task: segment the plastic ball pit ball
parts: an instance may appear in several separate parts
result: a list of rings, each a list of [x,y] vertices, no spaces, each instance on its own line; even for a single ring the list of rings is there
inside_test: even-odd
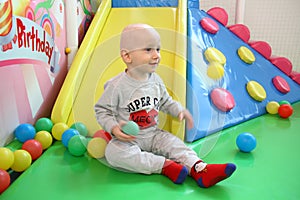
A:
[[[60,141],[61,139],[62,141],[62,135],[64,132],[65,131],[70,128],[68,126],[68,125],[62,122],[60,122],[55,124],[54,124],[52,128],[52,135],[55,139]]]
[[[0,169],[4,170],[8,170],[14,162],[14,155],[12,151],[8,148],[4,147],[0,147]]]
[[[10,176],[8,172],[2,169],[0,169],[0,195],[3,192],[9,187],[10,183]]]
[[[270,114],[277,114],[278,112],[279,106],[280,106],[278,102],[274,101],[270,101],[270,103],[269,101],[266,107],[267,112]]]
[[[81,135],[74,135],[68,142],[68,149],[70,153],[74,156],[82,156],[86,151],[87,141],[85,137]]]
[[[105,139],[99,137],[95,137],[90,140],[87,146],[87,150],[90,156],[97,159],[100,158],[104,157],[105,153],[105,150],[107,143]]]
[[[22,149],[28,151],[30,154],[32,158],[32,160],[35,160],[40,157],[43,151],[43,149],[42,144],[38,141],[34,139],[30,139],[32,140],[28,140],[22,145]]]
[[[279,102],[279,105],[288,104],[290,105],[290,102],[285,100],[283,100]]]
[[[241,133],[241,135],[240,133],[236,139],[236,144],[240,151],[247,153],[248,153],[255,149],[256,145],[257,141],[256,143],[256,138],[250,133]]]
[[[36,133],[37,132],[42,131],[46,131],[51,132],[53,126],[53,122],[48,118],[41,118],[37,120],[35,124]]]
[[[10,169],[12,169],[17,172],[21,172],[25,170],[31,165],[32,159],[30,153],[25,150],[19,149],[21,150],[16,150],[14,153],[14,162]]]
[[[64,132],[62,135],[62,142],[65,147],[68,147],[68,143],[71,138],[76,135],[80,135],[79,134],[78,130],[70,128],[65,131]]]
[[[88,135],[88,131],[86,126],[82,123],[81,122],[77,122],[73,124],[72,124],[70,128],[72,128],[78,130],[78,132],[81,134],[79,135],[86,136]]]
[[[94,133],[93,138],[94,138],[98,137],[103,139],[108,143],[112,138],[113,137],[109,134],[111,133],[109,133],[104,130],[98,130],[98,131]]]
[[[278,113],[281,118],[286,118],[290,117],[293,113],[293,107],[289,104],[282,104],[278,109]]]
[[[126,134],[131,135],[137,135],[139,132],[139,126],[133,121],[128,121],[126,124],[121,127],[122,131]]]
[[[19,127],[18,125],[14,132],[15,136],[20,142],[24,142],[30,139],[34,139],[35,135],[36,135],[36,131],[33,125],[25,123],[24,124],[20,124]]]
[[[36,133],[36,135],[34,139],[40,142],[44,151],[46,149],[48,148],[52,145],[53,139],[51,134],[47,131],[38,131],[40,132]]]

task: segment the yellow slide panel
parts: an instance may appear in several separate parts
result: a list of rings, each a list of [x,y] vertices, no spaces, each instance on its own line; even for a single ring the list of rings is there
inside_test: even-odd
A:
[[[186,90],[186,65],[185,61],[186,57],[186,3],[179,3],[178,7],[167,7],[123,8],[111,8],[111,1],[103,0],[98,10],[75,58],[54,106],[51,117],[54,123],[63,122],[70,125],[76,122],[81,122],[85,124],[89,131],[91,137],[97,130],[101,129],[95,118],[94,105],[102,94],[105,82],[119,73],[125,70],[125,66],[120,57],[119,52],[119,45],[120,33],[125,26],[132,23],[146,23],[156,28],[160,34],[162,47],[161,52],[162,59],[157,71],[165,83],[170,94],[185,106]],[[184,138],[184,123],[162,113],[160,113],[160,127],[168,130],[182,139]]]

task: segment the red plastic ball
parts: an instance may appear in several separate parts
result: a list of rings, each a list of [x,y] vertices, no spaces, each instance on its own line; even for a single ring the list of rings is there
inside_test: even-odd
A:
[[[94,133],[93,138],[99,137],[103,139],[108,143],[112,138],[112,137],[109,133],[104,130],[98,130],[98,131]]]
[[[8,172],[6,170],[0,169],[0,195],[3,192],[9,187],[10,183],[10,176]]]
[[[286,118],[290,117],[293,113],[293,107],[291,105],[287,104],[284,104],[280,105],[280,106],[278,110],[278,113],[280,117],[285,118]]]
[[[35,160],[40,157],[43,151],[43,149],[42,144],[38,141],[34,139],[32,139],[27,141],[22,145],[22,149],[28,151],[32,158],[32,160]]]

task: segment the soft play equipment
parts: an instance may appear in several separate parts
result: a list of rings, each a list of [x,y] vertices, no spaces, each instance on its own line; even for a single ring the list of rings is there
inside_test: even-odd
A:
[[[266,113],[266,107],[269,101],[278,101],[286,100],[292,103],[296,102],[300,100],[300,81],[295,77],[300,77],[298,73],[292,71],[292,63],[286,58],[272,55],[270,45],[262,41],[250,41],[250,32],[246,25],[239,24],[227,26],[228,16],[225,10],[221,8],[213,8],[206,12],[199,10],[199,6],[197,5],[188,9],[188,40],[187,71],[187,107],[191,111],[195,121],[195,129],[191,130],[187,130],[185,137],[188,143],[231,126],[238,124]]]
[[[24,161],[20,167],[25,170],[6,190],[10,177],[1,171],[0,180],[3,185],[0,189],[5,191],[0,195],[0,199],[25,199],[38,200],[63,199],[67,200],[96,199],[232,199],[299,199],[299,174],[300,162],[297,158],[300,151],[299,141],[300,117],[300,104],[294,96],[299,93],[297,87],[297,73],[293,76],[287,76],[265,60],[253,49],[258,43],[251,44],[251,48],[232,33],[236,29],[227,30],[225,20],[217,21],[219,15],[211,11],[207,13],[198,9],[198,1],[185,1],[103,0],[96,14],[88,32],[76,56],[55,104],[51,118],[53,122],[52,134],[56,140],[28,169]],[[182,185],[176,185],[162,175],[147,175],[122,172],[109,167],[103,158],[106,144],[112,137],[96,123],[93,107],[102,92],[104,82],[124,69],[119,53],[119,34],[125,25],[136,22],[148,23],[156,28],[162,36],[162,61],[158,71],[165,82],[172,96],[190,109],[197,121],[195,129],[185,134],[184,124],[163,115],[161,119],[161,126],[182,138],[190,141],[186,144],[193,149],[208,163],[217,163],[231,162],[237,164],[237,170],[232,177],[209,189],[199,188],[194,180],[188,177]],[[211,115],[211,110],[206,114],[209,119],[205,121],[206,110],[197,117],[198,110],[191,104],[192,98],[202,108],[206,106],[214,112],[233,117],[230,113],[237,109],[242,110],[240,98],[250,105],[243,108],[253,114],[258,110],[262,111],[244,120],[229,124],[227,128],[215,134],[201,132],[199,119],[203,120],[205,126],[210,127],[206,122],[216,120],[216,131],[224,126],[224,119],[220,124],[217,117]],[[251,133],[258,144],[249,152],[242,152],[235,142],[240,133]],[[74,129],[79,122],[85,124],[88,131],[89,143],[82,146],[80,131]],[[287,119],[277,115],[280,105],[286,105],[288,100],[294,111]],[[1,158],[13,162],[11,152],[6,149],[0,149]],[[260,74],[253,75],[252,68],[262,68],[266,63],[267,69],[255,73],[267,72],[265,78]],[[274,98],[271,113],[263,115],[268,101]],[[225,87],[214,87],[215,90],[207,90],[216,82]],[[239,63],[239,70],[235,72],[231,62]],[[13,143],[8,146],[15,152],[19,145]],[[195,69],[202,69],[203,73],[191,76]],[[226,41],[227,37],[223,32],[228,33],[230,40],[229,45]],[[280,59],[275,62],[286,63],[286,59]],[[73,133],[76,137],[70,143],[70,137]],[[201,62],[203,69],[193,63]],[[231,80],[233,73],[239,81]],[[200,39],[210,43],[197,43]],[[206,98],[202,98],[201,93],[206,92]],[[241,43],[242,47],[231,49]],[[220,45],[222,37],[225,45]],[[239,87],[244,88],[239,90],[231,89]],[[288,77],[294,77],[295,83]],[[212,84],[202,88],[208,82]],[[278,94],[273,87],[281,91]],[[257,106],[253,111],[253,103]],[[267,57],[268,52],[262,54]],[[0,165],[5,168],[11,167]],[[242,62],[237,60],[242,58]],[[220,98],[210,98],[215,96]]]
[[[187,9],[186,5],[179,2],[177,7],[177,1],[171,1],[165,4],[169,7],[131,7],[131,3],[125,7],[120,0],[120,8],[112,8],[112,1],[103,1],[100,6],[91,27],[76,56],[55,104],[53,110],[51,117],[54,123],[63,122],[70,125],[76,121],[85,123],[88,128],[90,136],[101,128],[98,124],[95,118],[94,105],[99,98],[103,90],[105,82],[125,69],[124,65],[119,55],[119,36],[123,28],[130,23],[147,23],[155,27],[161,35],[162,47],[161,53],[162,57],[161,63],[158,72],[162,77],[171,95],[185,106],[186,89],[186,65],[185,61],[186,39],[186,34],[187,30],[186,23]],[[160,125],[183,139],[184,137],[184,124],[166,115],[162,115]],[[150,5],[155,3],[155,1],[151,3],[147,1]]]
[[[58,97],[52,113],[52,121],[71,124],[75,121],[81,121],[87,125],[91,135],[101,128],[94,117],[93,107],[103,91],[104,82],[125,69],[119,55],[119,35],[123,27],[130,23],[140,22],[147,23],[157,28],[162,38],[162,60],[158,72],[162,77],[174,99],[178,100],[191,111],[195,121],[195,128],[191,130],[184,130],[184,124],[165,115],[161,117],[160,125],[174,134],[187,141],[191,142],[226,128],[243,122],[266,113],[265,107],[269,101],[276,101],[287,100],[292,103],[300,100],[300,86],[296,78],[292,79],[292,66],[287,58],[272,56],[270,45],[262,41],[250,41],[250,33],[248,28],[243,24],[227,25],[228,17],[226,11],[220,8],[211,9],[208,13],[200,10],[198,1],[188,1],[189,9],[180,2],[177,9],[177,1],[172,1],[166,4],[173,7],[165,7],[153,8],[142,4],[149,7],[136,8],[131,6],[139,6],[140,2],[129,2],[116,3],[119,9],[111,9],[110,2],[104,0],[99,9],[100,14],[87,36],[90,40],[85,40],[81,49],[76,56],[71,69]],[[147,16],[159,17],[153,19]]]

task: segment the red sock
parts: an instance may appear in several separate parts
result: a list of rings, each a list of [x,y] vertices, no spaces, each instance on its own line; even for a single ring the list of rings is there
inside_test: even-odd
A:
[[[234,171],[235,171],[236,167],[235,165],[231,163],[223,164],[207,164],[205,168],[201,171],[197,172],[196,169],[197,168],[196,166],[197,164],[202,162],[203,161],[199,161],[192,167],[191,172],[191,176],[196,180],[197,184],[201,187],[206,188],[210,187],[227,178],[231,176]]]
[[[170,179],[176,184],[180,184],[183,183],[188,174],[188,170],[186,167],[171,160],[166,160],[163,167],[162,172],[162,174],[166,176]]]

